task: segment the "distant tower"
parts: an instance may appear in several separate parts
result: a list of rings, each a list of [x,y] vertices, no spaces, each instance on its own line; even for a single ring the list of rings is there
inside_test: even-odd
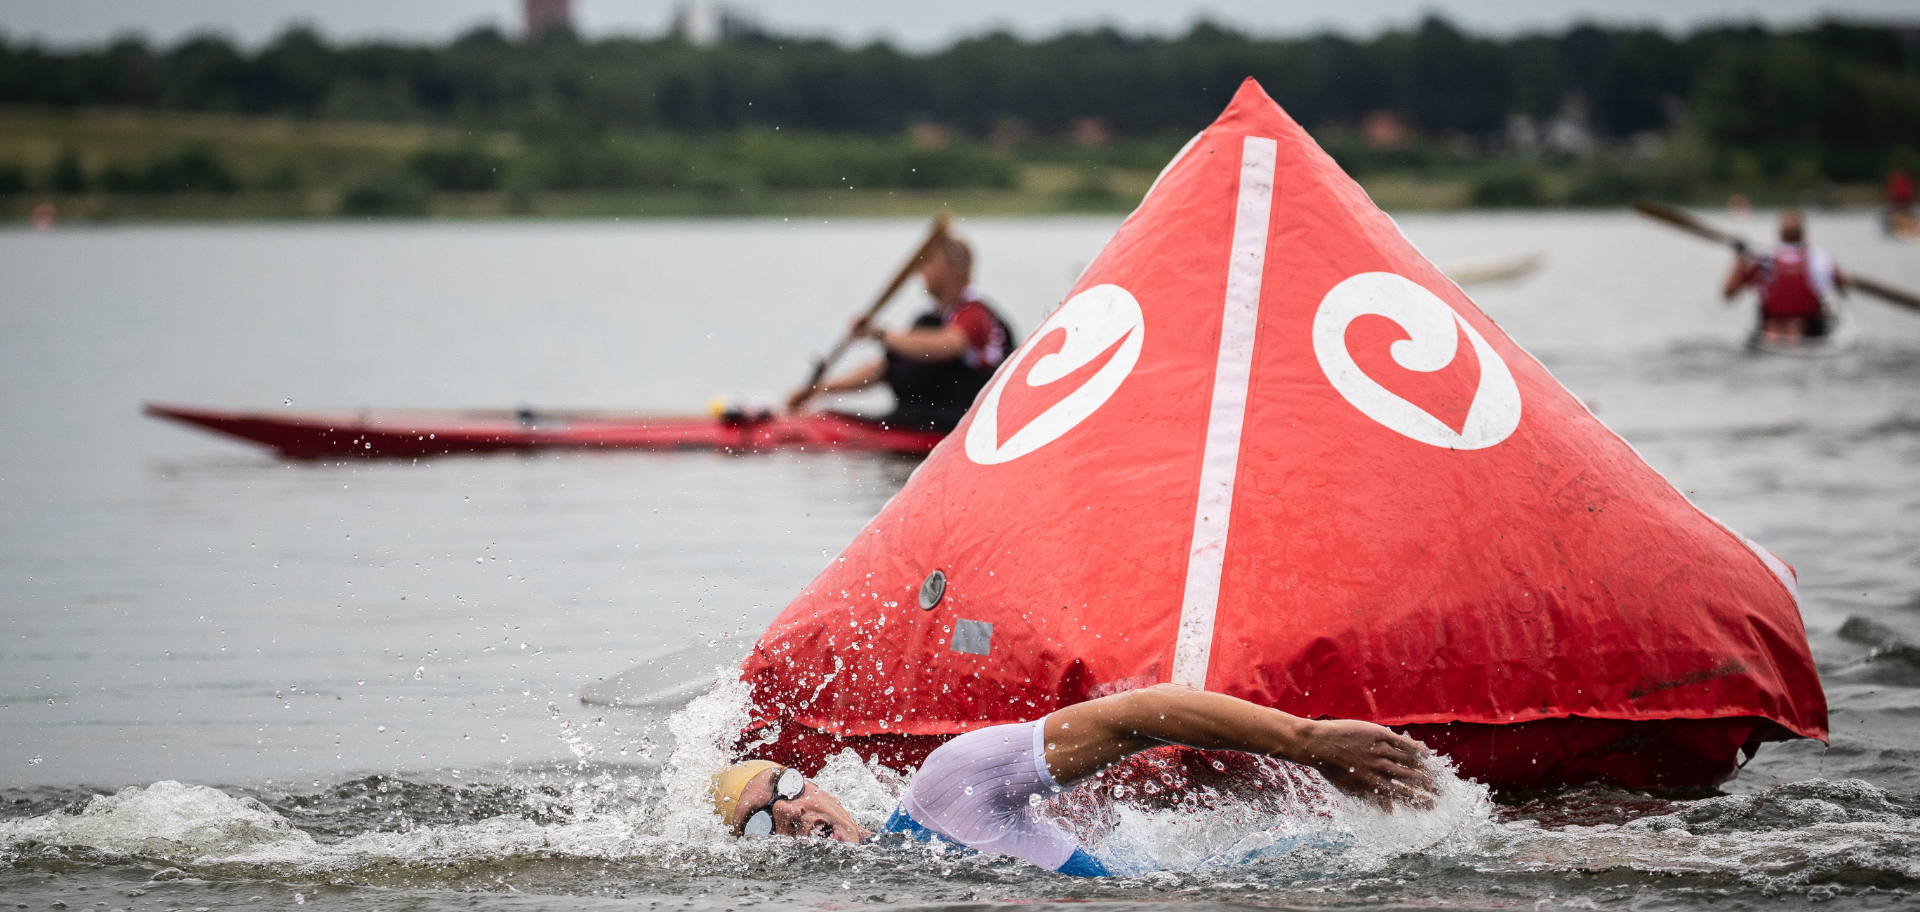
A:
[[[714,45],[720,38],[720,13],[713,5],[705,0],[693,0],[677,5],[670,28],[671,33],[696,46],[704,47]]]
[[[676,7],[667,32],[699,47],[709,47],[719,42],[756,36],[765,34],[758,22],[749,15],[725,5],[703,0],[686,0]]]
[[[573,32],[571,17],[571,0],[523,0],[525,19],[525,40],[532,44],[551,34],[564,34]]]

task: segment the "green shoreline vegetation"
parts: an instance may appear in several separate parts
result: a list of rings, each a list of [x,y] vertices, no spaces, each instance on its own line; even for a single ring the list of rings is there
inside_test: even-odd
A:
[[[1749,25],[1706,28],[1676,39],[1655,30],[1590,27],[1497,40],[1468,35],[1432,17],[1415,28],[1357,41],[1331,35],[1266,40],[1201,23],[1178,38],[1137,38],[1102,29],[1028,41],[996,32],[921,55],[743,30],[707,47],[674,38],[581,40],[563,34],[519,45],[486,28],[441,46],[331,45],[301,28],[250,54],[210,36],[158,50],[131,38],[103,48],[57,51],[0,41],[0,219],[21,220],[48,201],[64,220],[581,217],[741,215],[918,215],[942,206],[978,215],[1126,211],[1139,201],[1158,169],[1251,74],[1387,209],[1622,205],[1639,194],[1710,205],[1740,193],[1757,204],[1875,204],[1887,170],[1920,171],[1920,29],[1825,23],[1780,33]]]

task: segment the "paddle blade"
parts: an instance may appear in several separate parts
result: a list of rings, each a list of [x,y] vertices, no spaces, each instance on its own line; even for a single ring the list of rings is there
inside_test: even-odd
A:
[[[1708,226],[1691,215],[1675,207],[1647,198],[1640,198],[1633,201],[1632,208],[1637,212],[1698,236],[1723,244],[1735,244],[1738,240],[1733,236]]]
[[[1539,270],[1545,260],[1542,254],[1534,253],[1520,256],[1465,265],[1456,265],[1443,268],[1443,272],[1458,285],[1465,286],[1514,280],[1530,275]]]
[[[1855,275],[1847,275],[1847,284],[1851,287],[1880,298],[1885,301],[1911,309],[1920,311],[1920,296],[1906,290],[1884,284],[1872,279]]]

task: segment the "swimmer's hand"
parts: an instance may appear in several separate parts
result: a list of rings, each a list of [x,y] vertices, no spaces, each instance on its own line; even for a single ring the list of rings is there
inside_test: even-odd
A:
[[[1338,789],[1370,801],[1389,811],[1399,804],[1426,810],[1434,804],[1434,783],[1428,764],[1429,753],[1423,744],[1376,724],[1353,720],[1305,721],[1300,741],[1287,758],[1313,767]]]

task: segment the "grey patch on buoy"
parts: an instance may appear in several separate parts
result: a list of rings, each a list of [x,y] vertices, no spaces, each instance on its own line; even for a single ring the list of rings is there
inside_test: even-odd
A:
[[[942,600],[946,588],[947,580],[942,570],[935,569],[925,580],[919,590],[918,603],[923,610],[931,610]]]
[[[990,654],[993,627],[992,623],[962,619],[955,622],[951,649],[956,652],[984,656]]]

